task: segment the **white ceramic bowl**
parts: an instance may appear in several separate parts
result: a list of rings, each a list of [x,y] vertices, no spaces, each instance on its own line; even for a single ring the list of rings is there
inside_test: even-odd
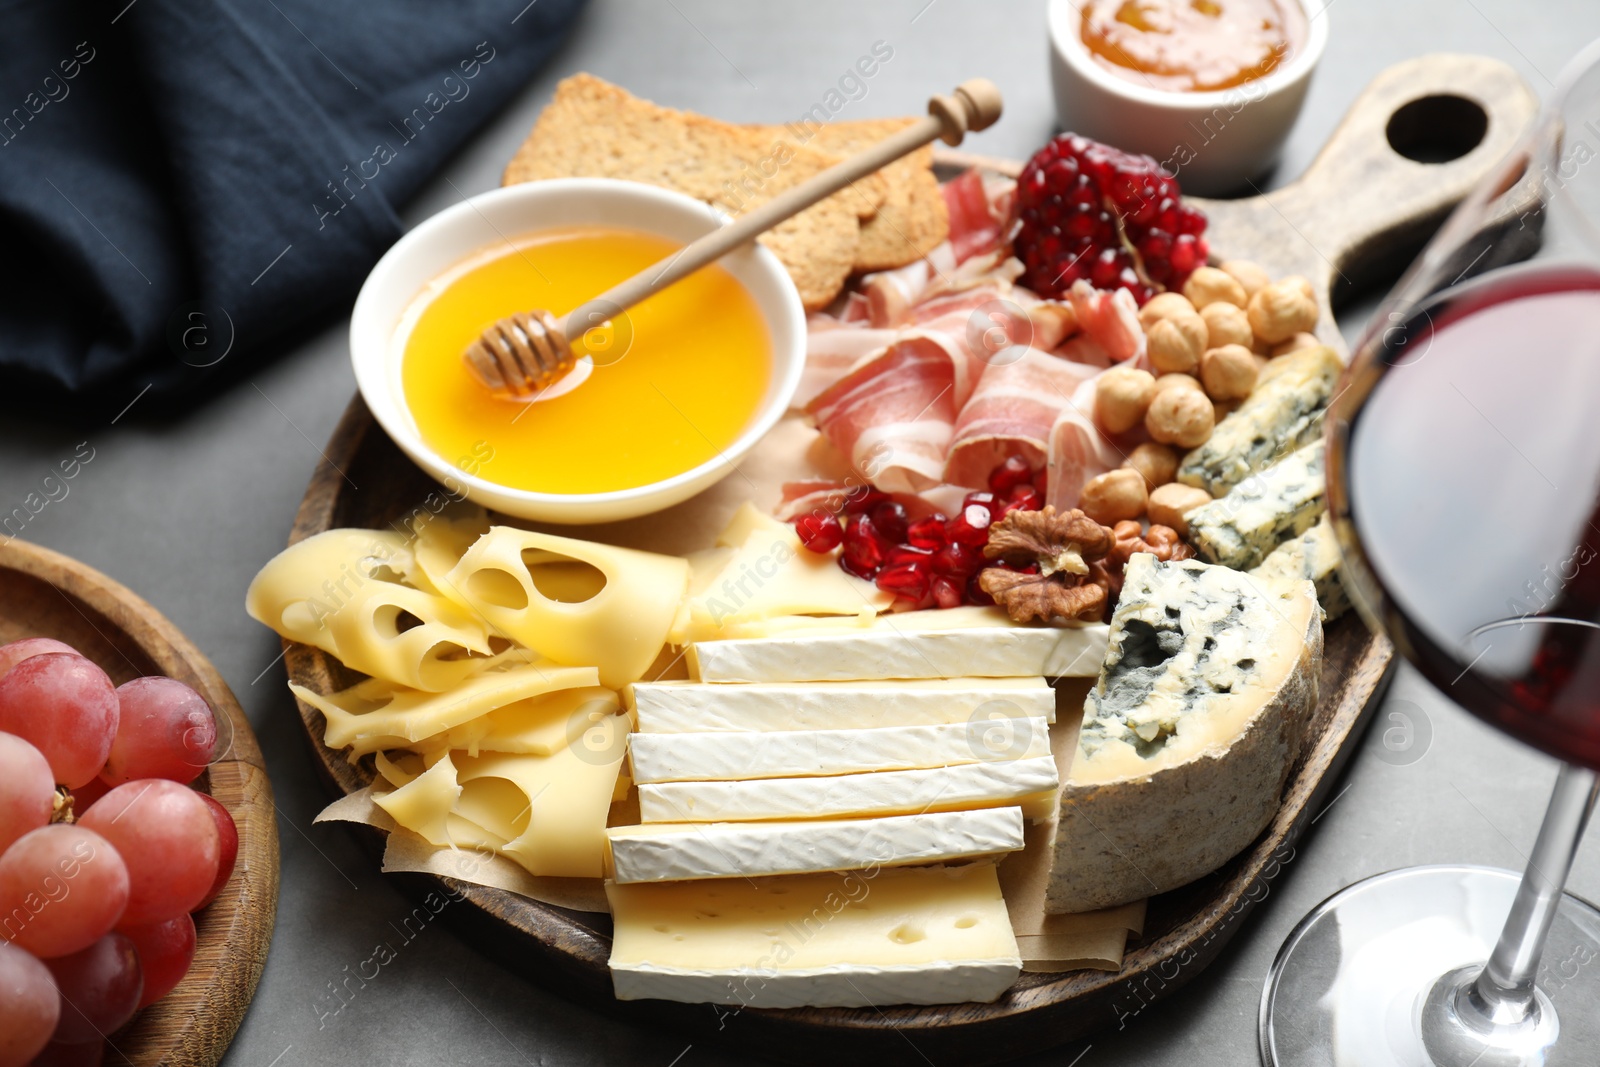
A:
[[[1150,155],[1176,175],[1185,193],[1211,195],[1237,191],[1266,170],[1276,159],[1300,111],[1313,72],[1326,46],[1329,16],[1320,6],[1299,0],[1309,22],[1308,38],[1299,51],[1270,75],[1235,88],[1208,92],[1165,91],[1131,82],[1101,67],[1081,40],[1080,0],[1050,0],[1048,11],[1052,81],[1058,116],[1063,128],[1132,152]]]
[[[718,261],[750,292],[770,329],[773,369],[765,396],[750,425],[726,450],[701,465],[666,480],[631,489],[589,494],[553,494],[510,488],[467,473],[425,445],[403,397],[400,362],[411,320],[406,315],[431,281],[487,247],[545,229],[591,224],[631,228],[686,243],[728,221],[704,203],[679,193],[644,184],[603,179],[562,179],[525,183],[477,195],[427,219],[400,239],[370,272],[356,300],[351,321],[350,351],[359,392],[379,423],[404,452],[435,479],[487,507],[524,519],[556,523],[608,522],[648,514],[680,502],[721,480],[785,412],[798,385],[805,358],[805,314],[795,286],[775,256],[759,244],[743,248]]]

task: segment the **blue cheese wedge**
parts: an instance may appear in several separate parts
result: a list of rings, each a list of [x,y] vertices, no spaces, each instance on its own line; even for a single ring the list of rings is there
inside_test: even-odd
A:
[[[886,868],[769,878],[606,886],[615,926],[609,963],[616,997],[621,1000],[648,999],[770,1008],[988,1002],[997,999],[1020,975],[1021,961],[993,863],[953,867]]]
[[[1260,578],[1194,560],[1164,563],[1142,552],[1131,557],[1111,627],[1110,649],[1098,680],[1086,702],[1078,746],[1061,791],[1045,910],[1074,912],[1114,906],[1182,886],[1214,870],[1249,844],[1272,819],[1317,697],[1322,651],[1322,624],[1313,586],[1306,580]]]
[[[1304,350],[1270,361],[1253,393],[1219,423],[1207,441],[1183,457],[1175,477],[1179,482],[1204,489],[1219,499],[1252,474],[1316,439],[1321,433],[1323,416],[1343,366],[1334,350],[1324,346]]]
[[[1281,544],[1250,572],[1254,575],[1266,579],[1305,579],[1313,582],[1326,622],[1336,619],[1350,608],[1350,602],[1338,574],[1340,554],[1329,516],[1325,512],[1320,521],[1298,537]]]
[[[1313,526],[1325,510],[1324,442],[1317,440],[1267,468],[1244,479],[1226,495],[1187,513],[1188,538],[1203,560],[1245,571],[1255,567],[1282,542],[1298,536]]]
[[[612,877],[620,884],[690,879],[749,878],[781,874],[826,872],[946,862],[1021,850],[1024,846],[1024,818],[1020,808],[1013,806],[952,812],[932,812],[880,818],[808,820],[751,823],[647,824],[614,827],[608,830]]]

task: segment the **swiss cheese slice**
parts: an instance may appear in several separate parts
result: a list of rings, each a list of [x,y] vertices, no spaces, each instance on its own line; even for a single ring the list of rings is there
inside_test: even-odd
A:
[[[652,999],[769,1008],[985,1002],[998,998],[1020,974],[1021,961],[992,863],[957,867],[901,868],[743,880],[606,885],[615,925],[610,967],[618,999]]]
[[[915,814],[879,818],[743,823],[680,824],[658,823],[610,828],[611,874],[619,884],[672,880],[749,877],[943,862],[1018,850],[1024,845],[1024,820],[1020,807]]]
[[[940,768],[876,772],[835,776],[722,781],[669,782],[638,785],[642,822],[706,822],[845,817],[915,813],[1020,804],[1030,816],[1048,813],[1059,781],[1054,761],[1048,756],[980,762]]]

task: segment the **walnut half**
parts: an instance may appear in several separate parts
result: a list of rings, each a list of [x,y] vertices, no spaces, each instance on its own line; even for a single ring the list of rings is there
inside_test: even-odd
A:
[[[1088,578],[1095,564],[1114,549],[1114,533],[1075,508],[1060,514],[1048,506],[1039,511],[1012,511],[991,528],[984,556],[1015,566],[1037,565],[1038,573],[997,567],[984,568],[979,577],[979,587],[995,599],[1014,621],[1066,619],[1092,621],[1104,618],[1108,590]]]

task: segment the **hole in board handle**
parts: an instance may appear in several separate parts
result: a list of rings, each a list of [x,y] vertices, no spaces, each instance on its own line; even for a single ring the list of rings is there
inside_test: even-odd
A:
[[[1386,126],[1386,137],[1391,147],[1400,155],[1415,162],[1430,164],[1446,163],[1464,157],[1480,144],[1487,131],[1488,116],[1481,104],[1463,97],[1449,94],[1438,94],[1418,98],[1403,105],[1392,114]]]

